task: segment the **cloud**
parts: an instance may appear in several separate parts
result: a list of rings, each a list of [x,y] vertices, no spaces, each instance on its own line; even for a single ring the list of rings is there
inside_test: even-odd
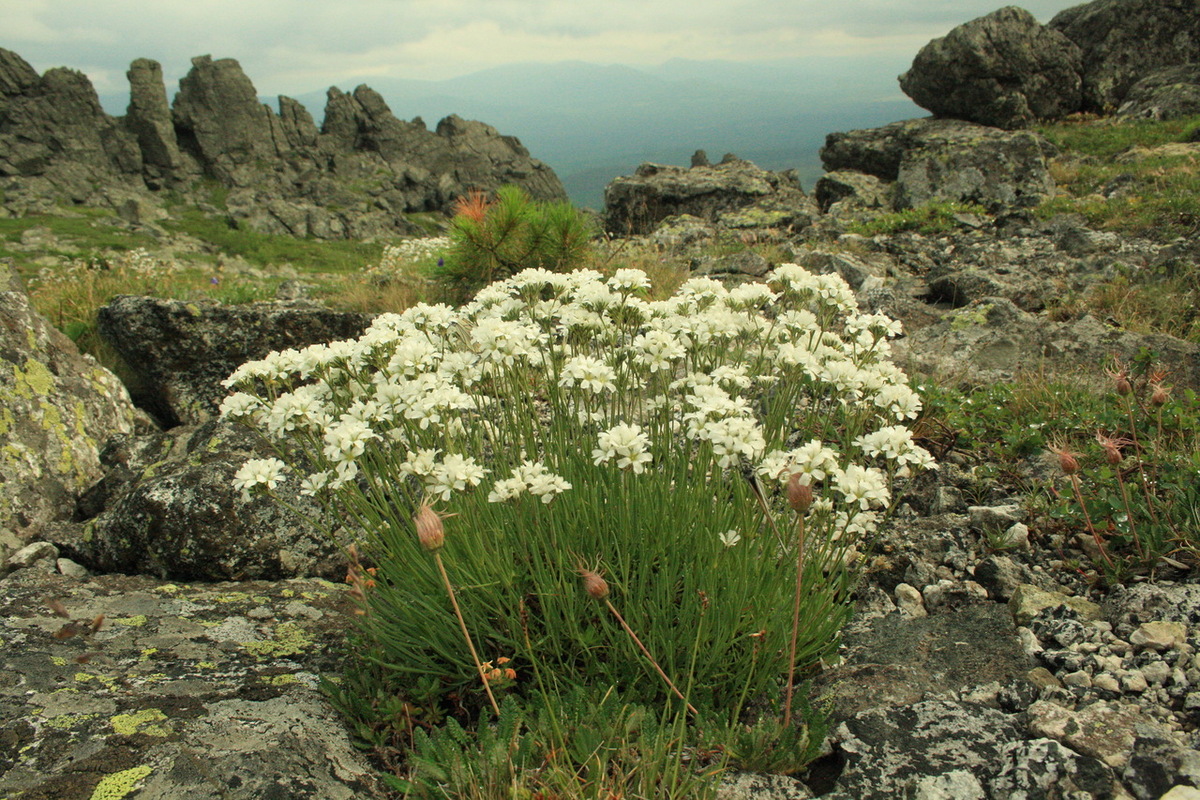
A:
[[[101,93],[125,90],[124,73],[133,58],[146,57],[161,61],[169,83],[185,74],[194,55],[237,58],[262,94],[298,93],[333,84],[348,84],[379,77],[443,79],[506,63],[572,60],[640,65],[661,63],[672,58],[746,60],[824,56],[910,54],[956,25],[996,9],[996,0],[862,0],[838,5],[822,0],[606,0],[601,15],[594,4],[559,0],[267,0],[155,0],[111,0],[83,3],[73,0],[0,0],[2,46],[14,50],[40,70],[65,64],[88,73]],[[1038,0],[1024,5],[1042,20],[1075,3],[1070,0]]]

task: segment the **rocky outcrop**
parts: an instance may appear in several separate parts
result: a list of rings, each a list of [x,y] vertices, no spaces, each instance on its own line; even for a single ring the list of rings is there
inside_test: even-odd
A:
[[[1156,120],[1165,120],[1200,114],[1200,64],[1190,64],[1153,71],[1136,82],[1126,95],[1117,112],[1117,116]]]
[[[172,113],[166,95],[161,66],[158,62],[147,59],[137,59],[131,65],[127,75],[131,92],[130,103],[124,120],[127,128],[135,135],[142,154],[143,174],[147,186],[152,189],[162,188],[167,181],[178,180],[195,165],[187,165],[178,146]]]
[[[46,524],[74,517],[77,497],[104,475],[98,454],[108,437],[133,431],[137,414],[120,380],[89,357],[80,354],[74,344],[31,308],[29,299],[8,267],[0,262],[0,553],[36,535]]]
[[[892,123],[880,128],[828,134],[820,154],[826,170],[859,172],[892,182],[891,195],[894,208],[904,209],[932,201],[975,203],[991,208],[1034,205],[1054,190],[1047,162],[1056,150],[1038,134],[1026,131],[1008,131],[958,120],[919,119]]]
[[[1077,45],[1081,52],[1082,93],[1084,110],[1102,113],[1119,107],[1135,84],[1149,74],[1162,68],[1200,62],[1200,10],[1192,0],[1095,0],[1060,12],[1048,23],[1048,27],[1060,32]]]
[[[0,49],[0,185],[10,184],[15,179],[70,202],[82,203],[94,196],[97,184],[132,186],[141,170],[141,153],[133,136],[102,110],[96,92],[85,75],[70,69],[54,68],[39,76],[18,54]]]
[[[314,577],[339,578],[345,574],[345,560],[336,537],[336,526],[311,498],[300,496],[296,480],[284,483],[277,490],[282,503],[266,496],[245,500],[233,486],[233,474],[249,459],[275,455],[255,435],[226,423],[212,422],[198,428],[172,431],[174,441],[164,457],[141,467],[126,486],[115,487],[116,499],[109,499],[104,512],[89,522],[78,538],[54,539],[54,543],[74,560],[96,571],[153,575],[164,579],[220,581]]]
[[[728,227],[771,227],[801,229],[810,224],[817,210],[803,191],[795,171],[770,172],[742,159],[727,155],[720,164],[687,168],[646,163],[641,165],[633,175],[615,179],[605,190],[604,226],[609,232],[624,235],[638,235],[648,233],[669,216],[686,215]]]
[[[901,88],[918,104],[940,117],[967,120],[1007,129],[1024,128],[1037,119],[1061,117],[1080,109],[1080,48],[1058,31],[1043,27],[1029,12],[1011,5],[964,24],[926,45],[916,56],[910,69],[899,78]]]
[[[168,425],[200,422],[212,416],[228,391],[220,383],[242,363],[264,357],[273,351],[357,337],[365,330],[370,318],[365,314],[336,312],[307,302],[223,305],[210,302],[194,303],[145,297],[119,296],[98,311],[98,330],[137,373],[147,388],[147,395],[136,399]]]
[[[131,98],[127,116],[117,121],[104,113],[86,76],[69,70],[51,70],[41,77],[15,53],[0,49],[0,184],[11,212],[20,214],[58,200],[112,206],[127,202],[132,191],[146,198],[163,189],[205,205],[211,202],[211,185],[196,182],[203,176],[229,189],[226,212],[235,223],[260,232],[324,238],[362,238],[415,232],[405,214],[449,211],[455,199],[473,188],[489,192],[514,183],[542,201],[565,199],[565,191],[551,168],[532,158],[518,140],[481,123],[448,116],[431,132],[421,120],[399,121],[378,93],[363,85],[350,94],[331,88],[322,131],[318,131],[310,114],[292,98],[279,97],[278,112],[259,102],[254,86],[236,60],[197,56],[169,108],[160,65],[140,58],[129,67]]]

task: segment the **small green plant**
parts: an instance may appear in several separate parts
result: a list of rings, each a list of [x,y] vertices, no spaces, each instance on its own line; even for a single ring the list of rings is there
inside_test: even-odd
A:
[[[889,235],[906,231],[914,231],[923,235],[933,235],[954,230],[960,224],[955,220],[956,215],[965,214],[980,215],[988,213],[981,205],[944,202],[932,202],[906,210],[881,214],[865,220],[855,222],[848,226],[848,232],[866,236]]]
[[[441,264],[432,271],[432,276],[442,283],[450,300],[461,301],[468,299],[478,290],[494,281],[505,279],[526,268],[540,268],[562,273],[580,267],[587,256],[595,230],[588,217],[566,202],[535,202],[521,187],[505,186],[498,190],[494,200],[488,200],[484,193],[475,191],[460,199],[449,231],[450,245]]]
[[[1122,579],[1132,571],[1153,570],[1165,556],[1177,562],[1195,562],[1200,538],[1191,522],[1200,497],[1200,407],[1195,394],[1189,390],[1176,394],[1165,384],[1166,372],[1154,370],[1149,357],[1131,367],[1118,365],[1109,372],[1113,382],[1109,424],[1095,427],[1090,442],[1078,438],[1071,444],[1062,441],[1051,448],[1071,488],[1050,512],[1053,518],[1069,528],[1082,529],[1094,542],[1101,566],[1110,580]]]
[[[619,734],[593,746],[593,729],[547,729],[569,697],[653,710],[662,722],[646,744],[672,782],[696,774],[680,754],[714,718],[733,732],[751,701],[783,705],[782,728],[805,725],[807,713],[790,686],[830,652],[850,611],[854,550],[891,505],[891,479],[933,465],[903,423],[919,413],[920,401],[887,357],[886,339],[900,331],[892,319],[858,313],[853,293],[841,278],[783,264],[763,283],[729,289],[712,279],[692,278],[667,300],[647,301],[648,279],[638,270],[556,272],[534,268],[483,289],[466,307],[417,306],[399,315],[382,315],[360,340],[285,352],[245,365],[230,377],[224,415],[247,422],[270,439],[285,459],[252,459],[235,476],[244,493],[264,492],[289,479],[355,521],[372,574],[354,573],[361,609],[361,649],[391,693],[404,697],[414,717],[452,718],[475,730],[516,697],[529,730],[569,754],[573,774],[601,774],[589,754],[624,748]],[[674,790],[637,796],[676,797]]]

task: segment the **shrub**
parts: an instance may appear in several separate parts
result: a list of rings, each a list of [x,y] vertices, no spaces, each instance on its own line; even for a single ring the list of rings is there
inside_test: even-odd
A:
[[[474,192],[459,200],[449,233],[451,243],[442,265],[432,274],[444,284],[449,299],[458,302],[468,299],[481,288],[497,280],[505,279],[526,268],[540,268],[563,273],[582,265],[595,230],[588,217],[566,202],[534,202],[522,188],[507,185],[498,191],[494,201],[489,202],[481,192]]]
[[[531,269],[487,288],[462,310],[426,305],[379,318],[360,340],[288,351],[245,365],[231,376],[223,414],[245,420],[276,443],[283,458],[249,461],[236,476],[244,492],[267,492],[286,479],[339,508],[362,530],[364,558],[350,575],[361,604],[361,650],[370,669],[410,704],[409,717],[434,722],[455,714],[466,723],[512,696],[528,706],[531,725],[571,697],[614,697],[618,707],[662,707],[682,720],[719,719],[735,727],[749,699],[777,703],[781,678],[788,688],[783,724],[790,724],[792,675],[830,653],[851,605],[853,549],[889,506],[892,477],[932,465],[903,423],[917,415],[921,403],[889,360],[887,340],[900,326],[882,315],[861,315],[845,281],[783,264],[769,283],[728,289],[711,279],[691,279],[668,301],[646,302],[644,272],[622,268],[607,280],[593,270],[563,274]],[[538,734],[573,739],[560,730]]]

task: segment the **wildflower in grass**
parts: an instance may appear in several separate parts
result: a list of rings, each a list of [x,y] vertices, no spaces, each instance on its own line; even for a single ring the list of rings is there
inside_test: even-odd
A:
[[[636,474],[642,473],[653,458],[648,451],[649,439],[640,426],[620,423],[598,435],[598,447],[592,450],[593,463],[598,466],[616,460],[616,466],[621,469],[630,469]]]
[[[244,500],[250,500],[255,487],[261,486],[269,491],[274,490],[283,479],[286,466],[280,459],[272,458],[247,460],[235,473],[233,481],[234,488],[239,489]]]
[[[844,280],[781,264],[766,282],[729,289],[711,278],[690,278],[671,299],[645,301],[646,277],[637,271],[553,273],[531,269],[484,288],[463,307],[423,306],[379,317],[360,339],[288,351],[241,367],[226,382],[235,395],[223,404],[223,415],[253,426],[301,473],[300,491],[336,507],[380,569],[363,601],[365,652],[404,673],[405,692],[430,692],[417,703],[440,707],[449,691],[466,712],[481,708],[494,672],[477,653],[506,653],[584,687],[612,685],[641,698],[668,696],[666,687],[689,686],[688,704],[711,709],[737,695],[766,696],[792,668],[813,665],[834,647],[836,630],[849,613],[849,565],[855,543],[875,528],[891,501],[890,479],[934,465],[905,426],[920,410],[920,399],[889,359],[886,340],[900,331],[884,317],[859,314]],[[432,501],[458,515],[450,543],[427,552],[421,538],[423,508]],[[246,464],[238,488],[270,488],[284,473]],[[803,535],[757,535],[776,514],[802,524]],[[605,612],[581,611],[579,594],[563,588],[580,577]],[[607,578],[579,571],[582,555],[607,565]],[[694,654],[718,650],[721,663],[696,662]],[[793,617],[797,601],[807,622],[797,632]]]

